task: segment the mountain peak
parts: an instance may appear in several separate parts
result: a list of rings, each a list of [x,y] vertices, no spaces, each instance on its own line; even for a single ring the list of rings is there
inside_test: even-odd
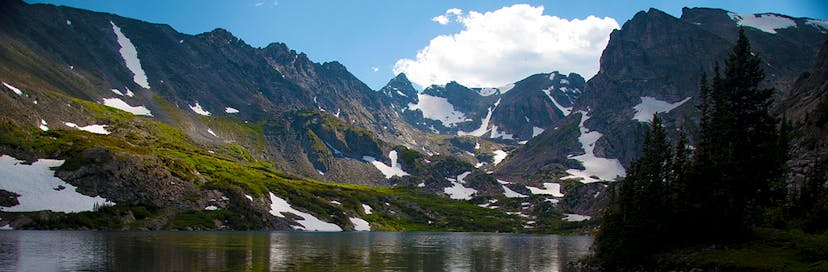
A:
[[[410,84],[410,81],[405,73],[400,73],[392,79],[392,81],[396,81],[409,82]]]
[[[390,97],[401,96],[409,98],[408,100],[417,101],[417,91],[404,73],[400,73],[388,82],[380,91]]]

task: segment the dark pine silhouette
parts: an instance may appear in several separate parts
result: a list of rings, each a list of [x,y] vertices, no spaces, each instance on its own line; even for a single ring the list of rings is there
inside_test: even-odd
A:
[[[704,75],[700,84],[701,129],[695,151],[688,150],[686,137],[682,134],[675,147],[671,147],[660,118],[655,115],[645,138],[641,157],[631,165],[627,177],[614,188],[611,202],[604,214],[604,220],[596,240],[596,258],[606,268],[633,267],[651,264],[653,254],[681,246],[734,241],[744,238],[751,228],[765,223],[762,216],[770,210],[781,206],[785,198],[785,162],[787,158],[787,142],[778,120],[769,114],[773,90],[760,88],[759,84],[764,78],[760,58],[753,54],[744,32],[740,28],[738,40],[726,60],[723,74],[717,64],[712,82],[708,83]]]

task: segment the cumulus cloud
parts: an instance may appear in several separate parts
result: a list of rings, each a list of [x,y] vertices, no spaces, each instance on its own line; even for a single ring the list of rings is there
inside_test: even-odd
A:
[[[378,72],[379,70],[379,68],[377,67],[371,67],[371,71],[374,72]]]
[[[264,5],[264,2],[259,2],[255,3],[256,8],[257,7],[261,7],[260,6]]]
[[[432,20],[433,21],[438,23],[442,25],[447,25],[449,22],[449,18],[445,15],[438,15],[440,16],[433,17]]]
[[[610,32],[621,26],[612,18],[590,16],[584,19],[569,20],[543,14],[544,7],[519,4],[484,13],[473,11],[466,13],[459,9],[449,9],[442,15],[431,19],[439,24],[460,23],[464,27],[459,33],[438,36],[432,39],[427,46],[418,51],[415,59],[399,59],[394,66],[394,73],[405,72],[411,81],[423,87],[433,84],[442,84],[454,80],[471,87],[494,87],[509,84],[531,74],[555,70],[576,72],[588,78],[597,73],[599,66],[599,58],[608,41]]]
[[[455,18],[456,20],[461,14],[462,16],[462,10],[457,8],[453,8],[446,10],[446,12],[442,15],[440,15],[432,18],[431,20],[438,23],[442,25],[446,25],[451,22],[451,18]]]

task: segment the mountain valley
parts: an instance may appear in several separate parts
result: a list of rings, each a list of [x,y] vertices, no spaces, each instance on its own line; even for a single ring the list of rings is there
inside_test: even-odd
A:
[[[196,35],[181,34],[167,25],[149,23],[109,14],[51,5],[25,3],[14,0],[0,4],[0,172],[0,226],[17,229],[118,229],[383,231],[424,230],[560,233],[595,229],[594,219],[608,200],[607,187],[626,175],[626,170],[639,155],[644,133],[657,112],[673,137],[681,130],[689,132],[691,147],[699,131],[699,83],[703,74],[712,75],[735,42],[740,25],[751,42],[767,76],[764,85],[775,89],[777,117],[801,123],[796,129],[805,136],[794,141],[791,184],[801,183],[806,168],[825,152],[825,111],[828,53],[828,22],[775,14],[736,14],[719,9],[685,8],[679,18],[655,9],[640,12],[613,33],[600,61],[600,71],[590,79],[566,71],[567,67],[552,67],[505,86],[472,89],[454,81],[418,90],[405,74],[399,74],[378,90],[373,90],[337,62],[317,63],[281,42],[256,49],[222,28]],[[62,198],[77,204],[79,208],[63,209]],[[762,19],[784,21],[784,26],[764,24]]]

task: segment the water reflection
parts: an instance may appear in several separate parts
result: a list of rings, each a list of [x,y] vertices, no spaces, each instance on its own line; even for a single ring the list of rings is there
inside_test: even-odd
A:
[[[586,255],[593,238],[586,236],[526,235],[471,233],[298,233],[274,232],[84,232],[62,231],[0,231],[0,271],[222,271],[431,271],[561,271],[563,264]]]

